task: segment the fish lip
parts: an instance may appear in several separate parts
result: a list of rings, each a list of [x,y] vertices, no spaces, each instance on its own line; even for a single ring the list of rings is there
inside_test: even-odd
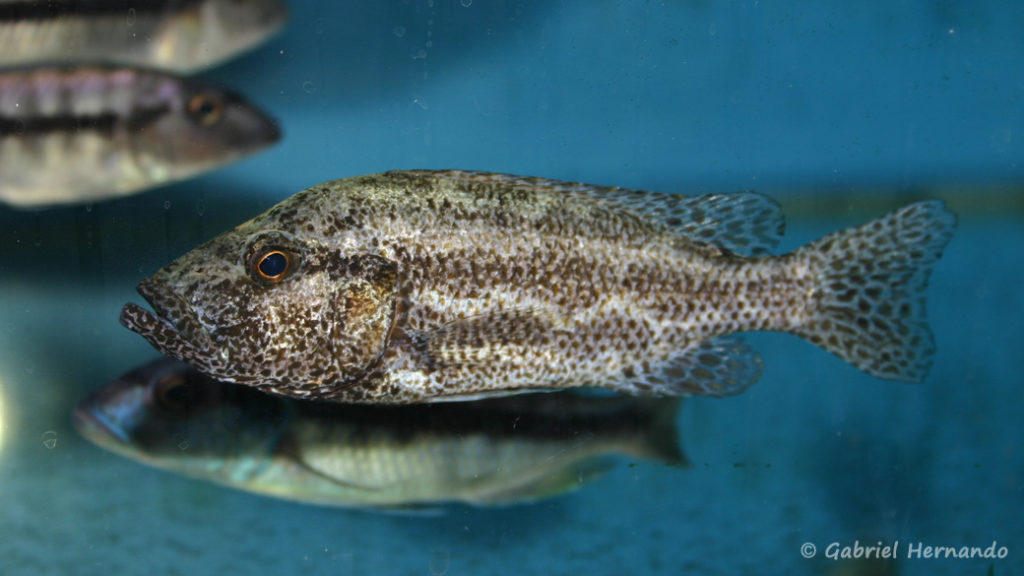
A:
[[[72,422],[74,427],[80,435],[98,444],[112,446],[130,444],[130,439],[125,431],[120,427],[115,425],[100,411],[87,400],[76,407],[72,414]]]
[[[122,325],[145,338],[156,348],[165,354],[184,361],[195,358],[202,350],[209,349],[210,341],[209,333],[199,324],[196,318],[188,313],[188,307],[183,299],[171,291],[161,290],[158,283],[148,278],[138,282],[137,291],[153,308],[152,312],[134,303],[128,303],[122,308],[119,319]]]
[[[134,303],[126,303],[122,309],[119,318],[120,323],[127,328],[145,338],[151,345],[162,353],[180,360],[184,360],[188,357],[193,356],[191,343],[169,321]]]

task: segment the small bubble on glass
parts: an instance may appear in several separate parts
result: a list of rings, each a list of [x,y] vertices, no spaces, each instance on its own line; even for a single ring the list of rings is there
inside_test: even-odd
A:
[[[47,430],[42,435],[42,440],[45,447],[50,450],[54,449],[57,445],[57,432],[51,430]]]

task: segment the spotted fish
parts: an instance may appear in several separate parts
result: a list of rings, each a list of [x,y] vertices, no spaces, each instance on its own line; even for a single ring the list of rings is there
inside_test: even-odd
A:
[[[287,7],[278,0],[0,0],[0,66],[26,65],[57,62],[68,63],[106,62],[155,68],[182,73],[187,73],[211,66],[250,49],[263,42],[279,30],[287,20]]]
[[[33,68],[0,72],[0,201],[26,208],[102,200],[187,178],[243,157],[279,141],[280,135],[275,122],[240,96],[198,80],[134,68],[89,65]]]
[[[687,197],[503,175],[456,171],[398,171],[334,181],[310,188],[176,260],[139,284],[138,290],[156,312],[127,303],[120,320],[167,355],[184,360],[213,377],[295,397],[369,403],[408,403],[471,399],[534,390],[592,386],[637,395],[732,395],[749,387],[762,373],[762,359],[736,332],[770,330],[800,334],[871,375],[916,383],[924,378],[934,355],[933,337],[926,324],[924,291],[931,271],[952,234],[956,219],[938,200],[913,204],[861,226],[834,233],[786,255],[770,256],[784,225],[777,204],[761,194],[746,192]]]
[[[264,394],[248,387],[215,382],[183,364],[164,358],[137,368],[80,402],[73,415],[76,428],[89,440],[118,454],[167,470],[261,494],[324,505],[371,507],[404,507],[451,502],[490,505],[526,502],[561,494],[601,475],[611,464],[615,453],[679,464],[686,462],[677,440],[678,403],[659,399],[581,397],[560,393],[517,396],[464,404],[432,404],[408,406],[364,406],[300,401]]]

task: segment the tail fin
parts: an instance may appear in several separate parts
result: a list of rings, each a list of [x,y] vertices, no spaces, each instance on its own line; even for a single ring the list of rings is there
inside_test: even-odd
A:
[[[688,467],[690,463],[679,443],[679,431],[677,424],[682,398],[677,397],[663,398],[637,398],[632,399],[644,415],[645,426],[640,432],[639,437],[624,450],[628,455],[640,458],[656,460],[669,465]]]
[[[924,293],[931,271],[951,238],[957,219],[938,199],[909,205],[895,212],[860,226],[832,234],[798,250],[797,257],[805,256],[818,276],[818,286],[809,305],[810,319],[794,330],[797,334],[835,354],[867,373],[881,378],[912,382],[922,382],[930,367],[934,353],[934,338],[926,322]]]

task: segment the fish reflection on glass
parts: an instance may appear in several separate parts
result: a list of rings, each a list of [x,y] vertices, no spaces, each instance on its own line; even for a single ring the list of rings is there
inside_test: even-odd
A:
[[[329,182],[304,191],[174,261],[137,286],[155,312],[130,303],[123,308],[120,320],[165,354],[183,360],[215,378],[290,396],[367,403],[407,403],[473,399],[532,390],[592,386],[638,395],[725,395],[739,393],[759,378],[762,364],[758,353],[731,334],[756,330],[783,331],[801,335],[872,375],[893,380],[922,381],[931,363],[935,345],[925,319],[924,292],[932,269],[952,235],[956,219],[938,200],[916,203],[861,226],[834,233],[786,255],[767,256],[780,237],[783,221],[776,203],[754,192],[684,197],[504,175],[455,171],[399,171]]]
[[[287,19],[286,6],[278,0],[0,0],[0,66],[61,62],[68,63],[101,61],[149,67],[185,73],[213,65],[250,49],[263,42],[280,29]]]
[[[366,406],[300,401],[264,394],[249,387],[216,382],[181,363],[162,358],[133,370],[81,402],[73,414],[76,427],[84,436],[104,448],[149,465],[254,492],[299,501],[338,506],[405,506],[449,502],[491,505],[533,501],[572,490],[607,469],[615,453],[679,464],[686,462],[676,439],[677,400],[572,396],[562,393],[520,396],[463,404],[429,404],[409,406]]]
[[[198,80],[134,68],[97,66],[31,68],[0,72],[0,200],[15,206],[34,207],[101,200],[184,179],[246,156],[279,140],[280,135],[274,121],[238,95]]]

